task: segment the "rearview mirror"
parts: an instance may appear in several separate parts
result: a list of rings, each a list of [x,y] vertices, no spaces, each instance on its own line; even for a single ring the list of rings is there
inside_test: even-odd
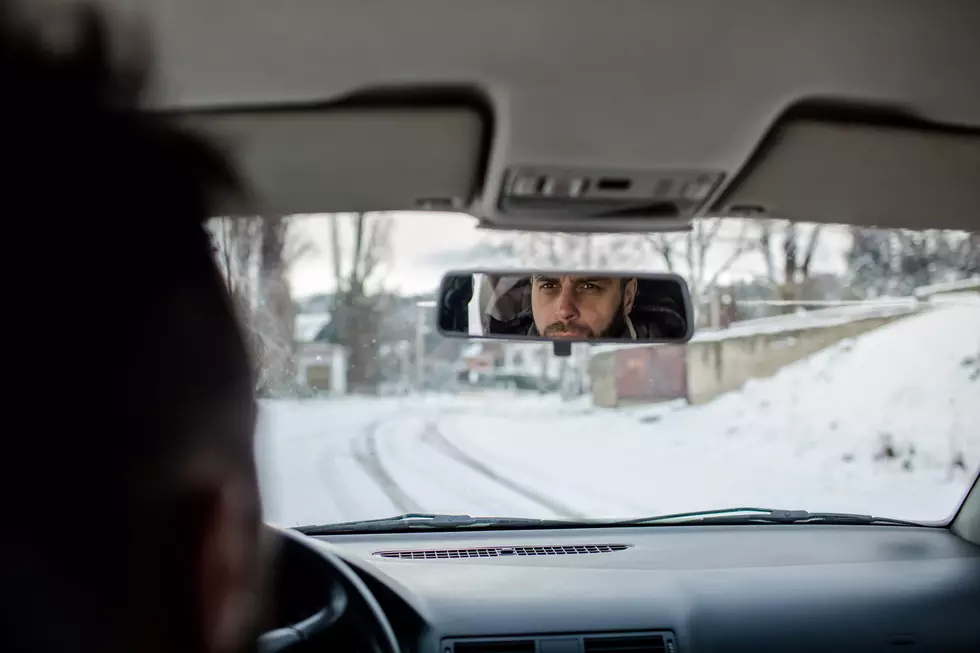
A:
[[[443,279],[437,304],[439,331],[450,337],[606,342],[685,343],[693,336],[693,310],[688,288],[682,277],[674,274],[629,273],[602,271],[506,270],[450,272]]]

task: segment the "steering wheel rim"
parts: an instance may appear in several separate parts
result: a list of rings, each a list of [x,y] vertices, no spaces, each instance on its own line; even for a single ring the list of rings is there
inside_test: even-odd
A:
[[[391,625],[373,594],[364,582],[339,555],[332,551],[330,545],[292,531],[269,527],[279,537],[288,539],[312,554],[311,558],[318,558],[324,565],[316,570],[316,582],[329,583],[328,603],[312,615],[298,622],[262,634],[258,639],[258,653],[283,653],[294,647],[326,633],[340,621],[348,618],[358,624],[377,653],[400,653],[400,647]]]

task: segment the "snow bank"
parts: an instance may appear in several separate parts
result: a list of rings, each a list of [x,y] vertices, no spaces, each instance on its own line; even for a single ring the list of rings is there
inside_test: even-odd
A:
[[[674,512],[737,505],[752,505],[865,512],[925,520],[946,518],[958,506],[980,466],[980,379],[971,379],[972,369],[967,361],[980,355],[980,308],[953,306],[910,317],[832,348],[782,370],[777,376],[754,382],[707,405],[648,415],[643,421],[614,409],[566,419],[545,408],[515,421],[511,416],[454,416],[443,422],[443,429],[472,455],[487,458],[503,473],[537,480],[540,485],[602,513]],[[888,439],[893,457],[879,459]],[[960,454],[966,470],[953,466]]]

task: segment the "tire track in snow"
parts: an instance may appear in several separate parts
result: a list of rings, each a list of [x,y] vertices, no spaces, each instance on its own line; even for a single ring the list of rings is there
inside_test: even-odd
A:
[[[521,496],[546,508],[559,516],[570,519],[585,519],[587,516],[559,501],[501,475],[480,461],[472,457],[455,445],[439,431],[435,422],[428,422],[420,436],[420,440],[448,458],[488,478],[503,487]]]
[[[426,422],[425,427],[415,435],[415,440],[432,448],[441,458],[459,466],[468,473],[476,473],[498,486],[502,487],[525,500],[538,504],[558,516],[571,519],[584,519],[585,515],[561,502],[501,475],[457,447],[440,432],[434,422]],[[378,431],[387,420],[379,419],[365,427],[363,437],[351,440],[351,453],[355,461],[391,502],[400,513],[429,512],[421,503],[408,494],[385,463],[378,447]]]
[[[384,420],[376,420],[366,427],[363,439],[355,439],[351,441],[351,452],[355,460],[395,506],[397,510],[403,513],[409,513],[424,512],[423,507],[405,492],[384,465],[378,453],[377,442],[377,432]]]

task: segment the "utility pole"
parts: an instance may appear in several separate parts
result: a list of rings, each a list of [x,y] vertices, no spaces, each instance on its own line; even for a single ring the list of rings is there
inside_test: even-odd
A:
[[[711,328],[716,329],[720,328],[721,324],[721,298],[720,293],[717,287],[713,287],[709,292],[709,324]]]
[[[409,389],[413,385],[411,377],[412,373],[410,369],[410,355],[412,343],[406,340],[398,341],[398,348],[400,371],[399,377],[400,383],[400,393],[408,393]]]
[[[423,389],[424,373],[424,361],[425,353],[424,349],[425,321],[426,309],[430,309],[436,307],[436,302],[432,301],[418,301],[416,304],[416,322],[415,345],[416,375],[415,384],[417,393],[421,393]]]

